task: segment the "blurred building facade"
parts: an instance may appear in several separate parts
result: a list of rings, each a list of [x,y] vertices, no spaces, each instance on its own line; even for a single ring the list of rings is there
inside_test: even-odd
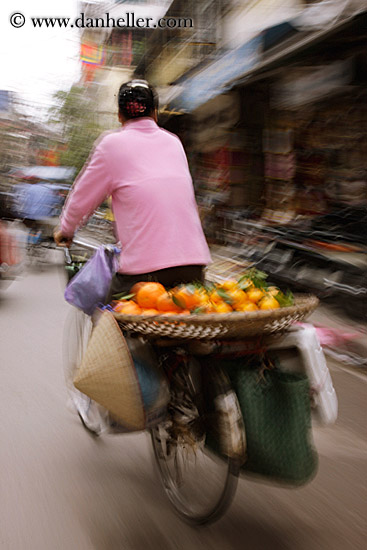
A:
[[[259,260],[273,247],[271,232],[279,228],[301,227],[305,230],[297,237],[300,246],[310,247],[315,254],[301,260],[301,265],[322,262],[314,272],[322,288],[342,290],[355,276],[359,281],[353,298],[359,299],[358,288],[367,287],[359,275],[366,266],[366,245],[363,229],[367,207],[366,126],[367,108],[366,95],[367,55],[365,35],[366,21],[366,5],[364,1],[345,0],[304,2],[292,0],[182,2],[175,0],[167,12],[172,17],[193,17],[194,27],[163,32],[156,30],[148,40],[145,54],[135,71],[135,75],[147,78],[159,89],[161,104],[161,124],[179,134],[188,152],[198,199],[207,236],[213,244],[224,245],[226,256]],[[263,263],[264,270],[288,272],[288,282],[313,277],[312,271],[292,269],[292,264],[299,261],[296,252],[282,249],[276,262]],[[318,228],[324,227],[322,237],[310,239]],[[256,234],[254,227],[257,223],[263,228]],[[271,231],[266,238],[261,233]],[[349,227],[344,231],[345,220]]]
[[[301,157],[306,157],[305,146],[311,134],[310,127],[316,126],[320,142],[312,147],[319,150],[323,146],[328,158],[318,162],[313,157],[312,170],[320,175],[323,165],[332,163],[349,170],[348,181],[365,179],[363,164],[365,152],[362,136],[365,117],[363,99],[365,63],[365,49],[363,27],[365,3],[361,1],[309,2],[290,0],[275,3],[270,1],[229,1],[187,2],[174,0],[166,15],[178,18],[192,17],[194,25],[190,28],[161,31],[157,29],[147,42],[145,54],[135,70],[135,75],[147,78],[160,92],[161,111],[170,127],[180,129],[185,140],[189,140],[193,163],[198,169],[197,187],[199,192],[201,180],[204,202],[210,203],[208,191],[212,192],[212,203],[243,207],[261,208],[265,217],[286,221],[296,214],[319,213],[327,209],[325,202],[330,196],[337,177],[330,172],[324,173],[322,181],[311,175]],[[354,141],[340,121],[347,103],[350,115],[343,123],[354,129]],[[355,185],[357,203],[364,185]],[[273,144],[278,138],[283,144]],[[324,137],[319,133],[322,125]],[[329,110],[325,110],[325,99]]]
[[[84,87],[87,96],[93,100],[94,108],[99,115],[99,123],[102,128],[112,128],[118,126],[117,111],[117,95],[120,85],[131,78],[133,72],[144,52],[147,39],[154,28],[120,28],[116,26],[85,28],[81,35],[80,51],[82,70],[79,85]],[[95,2],[82,1],[80,3],[80,13],[84,13],[85,18],[106,18],[107,14],[114,22],[128,14],[133,14],[136,21],[140,16],[145,19],[151,17],[151,26],[165,14],[167,2],[155,0],[122,0]]]
[[[43,165],[52,165],[57,164],[58,150],[62,145],[54,131],[47,124],[36,123],[24,114],[23,106],[16,94],[8,90],[0,90],[0,170],[1,180],[0,184],[2,188],[6,189],[10,183],[13,184],[13,179],[9,177],[10,173],[20,166]],[[48,146],[51,140],[53,143],[53,147],[51,151]]]

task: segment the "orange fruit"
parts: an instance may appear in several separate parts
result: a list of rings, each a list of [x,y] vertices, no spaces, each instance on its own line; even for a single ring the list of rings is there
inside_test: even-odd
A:
[[[243,290],[239,289],[234,289],[230,290],[227,290],[226,293],[230,299],[232,308],[236,310],[240,308],[244,304],[249,301],[247,295]]]
[[[251,302],[247,302],[242,305],[240,309],[236,310],[238,311],[245,312],[256,311],[259,309],[257,305],[255,303]]]
[[[278,302],[273,296],[269,295],[267,295],[260,301],[259,306],[261,310],[265,310],[276,309],[280,307],[279,303]]]
[[[215,313],[214,304],[209,301],[205,302],[200,307],[200,313]]]
[[[250,290],[246,291],[247,296],[249,301],[256,303],[260,301],[264,296],[264,291],[258,288],[251,288]]]
[[[228,304],[226,302],[222,301],[223,302],[214,304],[214,312],[217,313],[228,313],[233,311],[232,307]]]
[[[132,300],[128,300],[124,301],[119,301],[114,307],[114,311],[119,313],[128,314],[133,314],[131,315],[139,314],[142,312],[141,308]]]
[[[134,298],[132,299],[136,301],[137,294],[140,289],[145,285],[149,283],[147,282],[142,282],[144,281],[136,283],[131,287],[129,294],[135,294]]]
[[[197,289],[191,285],[183,285],[173,289],[172,294],[177,302],[179,304],[185,309],[191,310],[201,305],[203,299],[198,289]]]
[[[203,301],[201,305],[193,311],[194,314],[202,314],[213,313],[215,312],[214,305],[213,303],[208,300],[207,301]]]
[[[142,308],[141,311],[142,314],[145,315],[158,315],[160,313],[157,309],[151,308]]]
[[[223,298],[218,293],[216,289],[213,289],[209,294],[210,301],[214,304],[219,304],[223,302]]]
[[[155,282],[148,282],[140,286],[136,295],[135,299],[139,306],[143,308],[152,308],[156,309],[158,298],[166,293],[164,286],[159,283]]]
[[[171,294],[165,291],[165,293],[160,295],[156,303],[156,308],[161,312],[165,312],[178,313],[182,312],[184,308],[182,308],[175,304],[172,298]]]
[[[218,285],[219,287],[220,288],[224,290],[235,290],[239,288],[238,286],[238,282],[235,280],[229,279],[224,281]]]
[[[197,291],[196,291],[201,300],[200,305],[201,306],[206,305],[210,303],[210,300],[208,290],[204,287],[200,288],[198,288]]]

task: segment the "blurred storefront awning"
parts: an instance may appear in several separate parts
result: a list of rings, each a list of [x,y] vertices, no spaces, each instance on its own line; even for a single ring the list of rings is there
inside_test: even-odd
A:
[[[25,179],[36,179],[44,181],[71,181],[74,177],[76,169],[72,167],[38,166],[31,166],[29,167],[20,167],[12,170],[9,175],[16,178]]]
[[[365,25],[367,13],[366,6],[353,9],[346,9],[350,4],[350,0],[338,1],[338,10],[333,2],[325,0],[316,6],[311,6],[296,18],[265,29],[252,39],[234,50],[218,53],[218,58],[202,67],[191,77],[192,71],[186,78],[180,78],[180,83],[182,90],[169,104],[169,108],[176,111],[191,112],[215,97],[239,85],[249,84],[258,78],[262,78],[274,69],[281,67],[289,60],[295,60],[300,53],[317,46],[329,37],[341,32],[355,23],[357,27],[362,29]]]
[[[349,86],[352,82],[355,71],[354,60],[353,57],[335,61],[326,65],[314,66],[307,66],[296,68],[290,73],[279,78],[273,86],[273,94],[271,100],[273,106],[279,109],[296,109],[303,105],[329,97],[333,94],[343,93],[347,91]]]
[[[170,108],[189,112],[194,110],[202,104],[228,90],[227,83],[240,76],[257,64],[261,58],[262,36],[256,36],[256,37],[234,50],[224,53],[217,59],[205,67],[196,74],[182,83],[182,91],[170,104]]]
[[[170,86],[162,86],[157,88],[156,91],[158,95],[159,99],[159,107],[162,111],[166,112],[169,110],[168,107],[172,103],[174,99],[181,94],[183,90],[183,86],[179,85],[172,85]]]

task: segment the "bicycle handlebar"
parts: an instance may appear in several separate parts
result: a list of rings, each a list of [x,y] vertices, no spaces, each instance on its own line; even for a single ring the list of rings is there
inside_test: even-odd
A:
[[[106,244],[104,245],[100,243],[93,243],[89,242],[79,239],[73,239],[72,244],[93,252],[97,251],[101,247],[99,246],[104,246],[112,251],[116,253],[119,249],[118,245],[114,244]],[[66,262],[71,265],[73,262],[72,255],[69,248],[65,247],[60,247],[64,250],[65,258]]]

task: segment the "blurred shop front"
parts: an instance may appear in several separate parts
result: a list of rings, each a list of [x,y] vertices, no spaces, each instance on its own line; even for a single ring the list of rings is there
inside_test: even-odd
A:
[[[255,39],[213,63],[189,79],[179,83],[184,91],[173,100],[174,109],[192,113],[183,115],[186,139],[189,144],[190,161],[205,230],[212,247],[216,277],[231,277],[251,263],[272,274],[272,280],[296,290],[309,290],[324,298],[341,300],[348,312],[357,317],[365,316],[367,293],[366,269],[367,173],[367,91],[367,54],[365,35],[367,12],[360,12],[354,16],[339,20],[316,30],[297,29],[294,22],[287,22],[262,32],[260,45]]]
[[[365,229],[367,218],[367,141],[366,124],[367,110],[365,84],[366,80],[366,57],[360,54],[340,60],[331,60],[321,65],[305,65],[270,81],[268,88],[269,102],[263,133],[262,148],[264,166],[260,216],[254,227],[253,220],[243,220],[243,216],[233,217],[224,243],[233,246],[237,231],[246,235],[252,258],[263,269],[274,274],[277,282],[286,284],[296,290],[310,290],[325,298],[334,297],[346,303],[346,309],[356,316],[363,316],[366,312],[366,244]]]

